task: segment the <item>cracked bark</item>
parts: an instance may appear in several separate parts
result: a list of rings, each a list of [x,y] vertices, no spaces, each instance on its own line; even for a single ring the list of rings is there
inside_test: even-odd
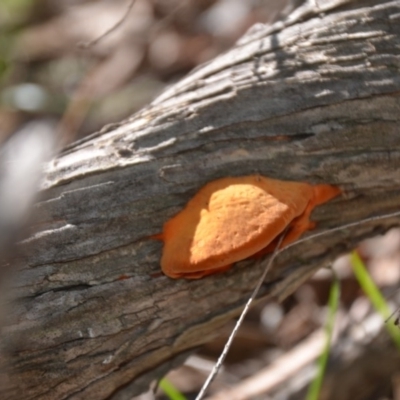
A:
[[[1,378],[9,383],[3,399],[128,399],[146,389],[149,382],[183,360],[190,350],[209,340],[222,325],[239,312],[261,273],[265,260],[239,262],[230,272],[198,281],[171,280],[160,274],[159,262],[162,244],[148,237],[160,231],[164,222],[178,211],[203,184],[219,177],[259,173],[274,178],[340,185],[345,193],[341,198],[318,208],[312,216],[321,231],[371,216],[397,211],[400,198],[400,140],[399,129],[400,107],[399,91],[400,1],[369,1],[331,0],[302,6],[283,23],[268,27],[257,25],[230,51],[197,70],[168,90],[146,108],[131,118],[72,145],[48,165],[40,200],[34,209],[36,232],[21,244],[24,252],[13,280],[13,300],[7,309],[8,321],[2,332],[3,363],[9,363]],[[365,224],[295,246],[280,256],[259,295],[283,298],[313,273],[365,237],[372,236],[400,223],[398,219],[386,219]]]

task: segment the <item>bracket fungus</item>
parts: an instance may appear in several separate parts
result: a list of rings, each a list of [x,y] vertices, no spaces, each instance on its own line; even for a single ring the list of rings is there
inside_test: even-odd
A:
[[[233,263],[256,255],[274,251],[273,241],[288,227],[287,233],[280,247],[296,240],[302,233],[315,227],[315,223],[309,220],[310,214],[315,207],[330,200],[341,193],[340,188],[329,185],[312,185],[307,183],[277,180],[257,175],[249,176],[223,178],[208,183],[189,201],[184,209],[164,224],[163,232],[156,237],[164,242],[161,264],[164,274],[172,278],[196,279],[229,269]]]

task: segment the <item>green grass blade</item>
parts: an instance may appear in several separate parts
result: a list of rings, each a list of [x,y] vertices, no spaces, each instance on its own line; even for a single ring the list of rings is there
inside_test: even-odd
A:
[[[162,378],[159,383],[159,386],[164,393],[168,396],[170,400],[187,400],[185,396],[178,391],[166,378]]]
[[[391,314],[389,307],[381,293],[373,281],[366,268],[362,260],[357,252],[354,250],[351,254],[351,263],[354,274],[364,292],[369,299],[376,310],[382,317],[385,320],[389,319],[385,325],[388,332],[399,351],[400,351],[400,331],[399,329],[390,318]]]
[[[329,307],[329,314],[325,326],[326,341],[325,344],[324,349],[319,358],[318,363],[318,367],[317,374],[310,386],[307,395],[306,400],[318,400],[319,395],[325,373],[326,367],[328,360],[331,344],[334,325],[335,319],[337,312],[339,304],[340,294],[340,283],[335,273],[334,280],[332,284],[329,296],[328,309]]]

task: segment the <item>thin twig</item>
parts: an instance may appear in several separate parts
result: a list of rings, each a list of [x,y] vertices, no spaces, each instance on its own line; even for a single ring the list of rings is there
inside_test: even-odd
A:
[[[366,223],[393,217],[400,217],[400,211],[395,212],[371,217],[362,220],[332,228],[325,231],[316,233],[296,241],[287,245],[283,248],[278,251],[278,253],[285,251],[290,248],[299,244],[301,244],[310,240],[333,233],[339,231],[361,225]]]
[[[273,253],[269,259],[264,271],[251,295],[246,304],[230,335],[219,358],[213,368],[207,379],[203,385],[195,400],[201,400],[209,386],[215,378],[221,367],[225,359],[235,337],[242,323],[250,308],[251,303],[254,301],[267,275],[271,268],[273,262],[276,257],[279,253],[278,250],[286,233],[286,229],[281,235],[278,242],[276,247]]]
[[[185,2],[180,2],[182,3],[179,3],[174,7],[172,11],[171,11],[165,16],[155,23],[153,27],[152,28],[152,32],[157,32],[169,24],[171,21],[176,15],[178,11],[186,6]]]
[[[136,1],[137,0],[131,0],[128,5],[124,15],[110,28],[101,35],[94,39],[90,41],[84,42],[79,43],[78,46],[80,48],[86,49],[95,45],[105,37],[107,36],[115,30],[117,29],[124,23],[128,16]]]
[[[264,280],[271,267],[274,260],[278,255],[289,248],[294,246],[322,236],[370,222],[400,216],[400,211],[398,211],[393,213],[370,217],[359,221],[347,224],[314,234],[287,245],[284,248],[280,249],[279,248],[286,233],[286,231],[281,235],[278,243],[272,255],[269,259],[267,265],[254,290],[247,302],[229,337],[219,358],[200,391],[195,400],[201,400],[209,386],[215,378],[225,359],[233,341],[245,317],[249,310],[251,304],[255,299]]]
[[[383,322],[388,323],[388,321],[392,319],[393,316],[397,313],[398,315],[395,320],[394,323],[395,325],[399,325],[400,308],[400,307],[397,307],[389,316],[389,317]]]

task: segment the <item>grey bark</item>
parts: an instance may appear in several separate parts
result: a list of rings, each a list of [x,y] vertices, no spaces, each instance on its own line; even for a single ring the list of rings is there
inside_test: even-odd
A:
[[[197,281],[171,280],[161,274],[159,264],[162,244],[148,237],[161,231],[164,222],[176,213],[203,184],[216,178],[259,173],[273,178],[340,185],[344,193],[341,198],[318,208],[312,215],[319,231],[397,210],[400,199],[400,99],[398,94],[400,87],[400,1],[341,1],[307,2],[284,22],[271,27],[258,25],[230,51],[192,73],[130,119],[74,144],[48,165],[40,199],[34,210],[36,231],[21,246],[23,251],[13,281],[13,297],[6,309],[7,325],[2,331],[3,363],[8,364],[1,377],[9,385],[3,396],[7,399],[128,399],[144,390],[152,379],[159,377],[196,347],[209,340],[225,322],[237,314],[260,276],[265,260],[240,262],[229,272]],[[283,298],[314,272],[361,240],[399,224],[399,219],[386,219],[343,230],[293,247],[279,257],[259,296]]]

